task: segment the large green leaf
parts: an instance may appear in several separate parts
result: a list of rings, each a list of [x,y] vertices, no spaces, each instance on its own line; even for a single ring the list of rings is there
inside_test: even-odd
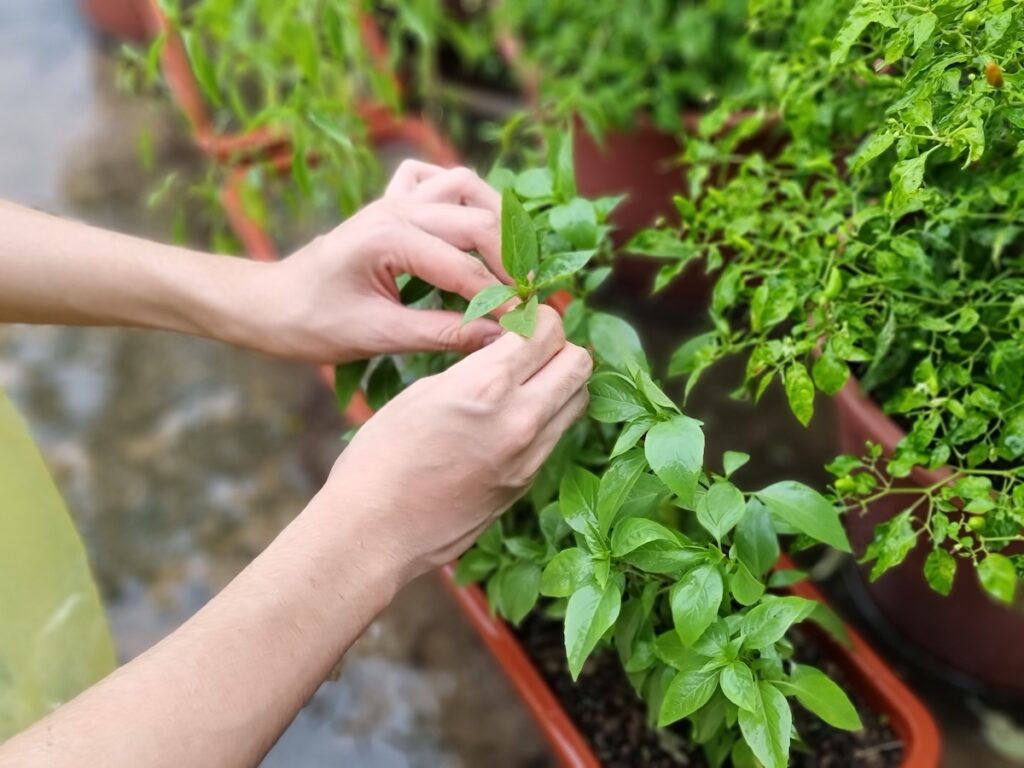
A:
[[[650,430],[646,438],[645,449],[647,459],[655,473],[686,504],[692,503],[702,469],[705,443],[700,421],[684,416],[677,416],[668,421],[659,423]]]
[[[845,532],[840,521],[838,508],[817,492],[805,485],[792,481],[780,481],[759,491],[756,495],[773,513],[798,531],[842,551],[848,552],[852,551]]]
[[[24,424],[4,393],[0,393],[0,546],[0,741],[20,730],[109,673],[115,666],[114,650],[97,591],[90,574],[85,551],[60,496]]]

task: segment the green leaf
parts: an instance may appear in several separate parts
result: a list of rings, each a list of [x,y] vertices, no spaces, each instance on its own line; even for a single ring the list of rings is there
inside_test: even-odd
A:
[[[0,638],[0,742],[70,699],[115,669],[115,656],[99,595],[90,573],[86,552],[60,496],[27,429],[5,394],[0,390],[0,511],[0,588],[2,608]]]
[[[624,426],[614,445],[609,458],[614,458],[632,449],[654,424],[656,423],[654,417],[643,416],[630,421],[630,423]]]
[[[675,533],[660,523],[644,518],[626,518],[617,524],[612,532],[611,543],[611,552],[614,557],[621,557],[652,541],[663,541],[676,545],[680,544]]]
[[[928,556],[924,565],[924,573],[927,583],[937,592],[947,597],[951,592],[956,572],[956,559],[944,549],[936,548]]]
[[[614,423],[633,420],[648,415],[646,403],[633,382],[621,374],[611,371],[600,371],[593,375],[588,383],[590,398],[588,412],[592,419],[605,423]]]
[[[720,542],[733,528],[743,516],[746,510],[746,503],[743,495],[733,484],[726,481],[714,483],[698,502],[696,511],[698,522]]]
[[[535,284],[538,289],[547,287],[565,278],[575,274],[585,267],[595,254],[595,250],[582,250],[556,254],[543,260],[535,280]]]
[[[602,534],[607,534],[617,514],[639,479],[647,471],[647,463],[642,451],[638,449],[615,460],[607,467],[600,479],[597,500],[597,512],[599,528]]]
[[[516,291],[512,286],[502,285],[492,285],[483,289],[474,296],[464,314],[463,323],[482,317],[517,296]]]
[[[755,711],[760,702],[760,697],[750,667],[742,661],[736,660],[722,669],[719,683],[725,696],[742,710]]]
[[[633,327],[620,318],[603,313],[596,312],[591,314],[588,325],[590,339],[597,357],[601,361],[612,367],[626,372],[631,364],[646,370],[648,366],[639,337]]]
[[[792,411],[802,425],[807,426],[813,415],[814,399],[814,385],[804,365],[799,362],[795,362],[785,369],[784,380],[784,386],[788,401]]]
[[[736,564],[736,569],[729,578],[730,591],[738,603],[745,606],[750,606],[756,603],[764,595],[765,585],[751,573],[747,566],[742,561]]]
[[[378,410],[388,403],[402,388],[401,377],[394,361],[389,355],[378,359],[371,372],[367,381],[366,392],[367,402],[374,411]]]
[[[691,373],[697,368],[700,361],[704,359],[717,348],[719,336],[717,332],[712,331],[691,338],[674,352],[669,362],[668,377],[676,377]]]
[[[849,376],[849,369],[846,363],[836,357],[827,350],[814,363],[812,371],[814,382],[821,391],[830,396],[836,394],[845,384]]]
[[[531,219],[514,192],[506,189],[502,196],[501,226],[502,240],[501,246],[503,267],[518,284],[525,284],[529,277],[529,273],[538,266],[538,253],[537,234]]]
[[[553,207],[549,213],[549,220],[552,228],[566,239],[575,249],[592,249],[596,247],[599,237],[597,214],[592,203],[584,199],[576,198],[565,204]]]
[[[461,585],[465,585],[482,581],[498,566],[499,558],[495,555],[475,547],[462,554],[458,561],[454,573],[455,582]]]
[[[841,688],[823,672],[812,666],[795,665],[788,681],[776,683],[783,692],[791,692],[804,707],[832,726],[844,730],[859,730],[864,727],[855,707]]]
[[[645,454],[650,465],[658,477],[687,504],[692,501],[702,472],[704,452],[704,435],[700,421],[681,415],[656,425],[648,432],[645,442]]]
[[[535,294],[524,304],[520,305],[503,315],[499,321],[501,326],[507,330],[518,334],[526,338],[532,337],[536,324],[538,309],[538,300]]]
[[[726,477],[730,476],[748,463],[750,459],[750,455],[746,453],[734,451],[726,451],[723,455],[723,467]]]
[[[871,161],[881,155],[894,143],[896,136],[890,131],[886,130],[881,132],[873,133],[861,146],[854,157],[851,163],[851,172],[855,172],[861,169]]]
[[[780,481],[760,491],[755,494],[772,512],[799,532],[844,552],[852,551],[845,532],[840,522],[838,509],[820,494],[803,484],[793,481]]]
[[[703,657],[693,656],[683,668],[678,671],[665,691],[658,718],[658,727],[664,727],[691,715],[707,703],[718,688],[719,673],[719,665]]]
[[[347,152],[352,152],[355,148],[350,135],[339,123],[337,119],[325,113],[313,110],[308,113],[307,118],[310,123],[320,129],[323,133]]]
[[[913,44],[912,49],[915,53],[931,37],[938,22],[937,16],[934,13],[928,12],[916,15],[910,22],[909,27],[913,35]]]
[[[200,35],[191,29],[179,28],[181,37],[191,64],[192,72],[199,83],[205,96],[214,107],[220,107],[223,103],[217,81],[217,76],[212,63],[203,45]]]
[[[670,604],[675,629],[684,645],[693,645],[705,631],[717,618],[724,591],[722,576],[717,566],[709,564],[695,568],[685,574],[670,590]]]
[[[863,561],[875,560],[869,577],[872,581],[878,578],[890,568],[900,564],[915,544],[917,539],[912,525],[911,510],[905,510],[887,521],[876,526],[874,536],[865,553]]]
[[[573,530],[584,535],[593,537],[595,541],[599,541],[598,530],[597,501],[600,481],[594,474],[574,464],[563,477],[559,489],[559,506],[564,519]]]
[[[924,153],[896,163],[892,168],[890,175],[894,188],[900,192],[905,199],[917,191],[921,186],[928,157],[928,153]]]
[[[500,571],[498,576],[500,585],[499,589],[501,593],[501,608],[506,618],[514,624],[521,622],[533,607],[537,601],[541,579],[541,568],[534,563],[518,562]]]
[[[567,656],[570,674],[573,680],[577,679],[584,663],[606,631],[614,625],[620,611],[623,585],[620,579],[610,579],[603,591],[593,584],[584,585],[570,596],[566,610],[564,627]]]
[[[368,360],[359,360],[335,366],[335,392],[337,408],[340,413],[344,413],[361,384],[363,376],[368,366]]]
[[[751,609],[743,618],[742,628],[744,648],[759,649],[772,645],[783,637],[792,625],[805,619],[811,615],[816,605],[814,601],[794,596],[779,597],[775,596],[767,596],[760,604]]]
[[[649,573],[676,574],[684,570],[692,568],[706,559],[706,549],[681,545],[664,541],[653,541],[621,556],[623,560],[638,569]]]
[[[757,685],[758,701],[754,711],[740,709],[738,720],[744,739],[764,768],[784,768],[788,765],[790,742],[792,727],[792,712],[784,695],[771,682],[759,681]]]
[[[769,571],[778,559],[780,550],[777,536],[768,508],[754,497],[747,501],[747,512],[738,522],[733,540],[733,546],[740,561],[746,565],[754,576],[761,576]]]
[[[1012,603],[1017,585],[1018,578],[1012,562],[1007,556],[990,552],[978,566],[979,581],[986,592],[998,601],[1007,604]]]
[[[516,179],[514,187],[517,195],[525,199],[549,198],[554,194],[553,179],[550,169],[545,168],[531,168],[519,174]]]

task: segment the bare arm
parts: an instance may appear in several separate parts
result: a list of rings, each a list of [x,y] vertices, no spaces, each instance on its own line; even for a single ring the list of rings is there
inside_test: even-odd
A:
[[[397,174],[385,198],[279,265],[259,265],[155,245],[60,221],[8,205],[0,206],[0,321],[128,324],[203,334],[309,360],[347,359],[383,351],[483,347],[439,375],[420,380],[401,393],[367,423],[338,460],[324,488],[270,547],[179,631],[0,747],[0,768],[239,766],[255,765],[346,650],[404,583],[462,553],[529,485],[558,439],[586,408],[589,353],[565,341],[560,318],[542,306],[532,340],[505,333],[490,319],[463,325],[457,313],[405,309],[398,304],[392,278],[405,271],[468,297],[500,276],[497,195],[471,174],[411,163]],[[464,252],[478,249],[494,272]],[[250,321],[250,310],[267,324]]]
[[[544,306],[531,341],[509,334],[439,375],[421,380],[400,394],[367,423],[339,459],[324,489],[262,555],[180,630],[0,748],[0,768],[58,768],[94,765],[115,768],[198,766],[248,766],[256,764],[350,645],[404,583],[460,554],[526,489],[561,435],[587,407],[588,352],[565,342],[559,317]]]
[[[335,229],[278,264],[259,263],[155,243],[65,220],[0,200],[0,322],[135,326],[204,336],[282,356],[320,363],[343,362],[379,354],[444,349],[474,351],[498,335],[501,330],[493,320],[482,319],[463,325],[457,312],[409,309],[399,303],[393,279],[400,274],[411,274],[468,298],[505,276],[500,263],[499,219],[500,199],[496,192],[466,169],[447,170],[411,161],[399,168],[386,194]],[[466,253],[471,249],[483,254],[485,264]]]

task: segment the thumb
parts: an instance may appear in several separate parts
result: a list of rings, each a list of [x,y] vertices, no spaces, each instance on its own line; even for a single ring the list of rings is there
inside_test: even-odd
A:
[[[392,336],[398,347],[392,352],[441,351],[473,352],[496,340],[503,333],[500,324],[488,318],[479,318],[465,324],[461,313],[451,311],[401,308],[393,319]]]

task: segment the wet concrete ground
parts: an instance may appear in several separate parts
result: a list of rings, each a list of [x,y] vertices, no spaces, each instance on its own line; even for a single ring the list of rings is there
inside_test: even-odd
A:
[[[197,339],[120,330],[0,327],[0,382],[26,416],[84,536],[101,587],[121,659],[130,659],[183,622],[255,556],[316,491],[340,449],[342,429],[330,398],[310,369]],[[118,94],[109,48],[98,47],[71,0],[0,1],[0,196],[122,231],[162,239],[170,238],[171,213],[147,209],[145,198],[161,173],[174,169],[187,177],[199,168],[176,113],[156,102]],[[413,584],[375,623],[346,660],[340,681],[325,684],[265,761],[270,766],[349,764],[373,766],[541,766],[551,764],[545,747],[498,670],[432,576]],[[763,479],[787,476],[814,481],[832,444],[829,414],[820,414],[812,431],[797,430],[778,398],[762,405],[755,416],[726,397],[737,372],[724,370],[700,391],[693,412],[707,423],[711,450],[743,449],[757,456]],[[948,766],[1008,765],[985,747],[979,724],[959,694],[927,683],[928,698],[942,715]],[[665,349],[682,331],[649,317],[642,323],[654,348]],[[143,127],[154,136],[158,169],[143,170],[135,144]]]

